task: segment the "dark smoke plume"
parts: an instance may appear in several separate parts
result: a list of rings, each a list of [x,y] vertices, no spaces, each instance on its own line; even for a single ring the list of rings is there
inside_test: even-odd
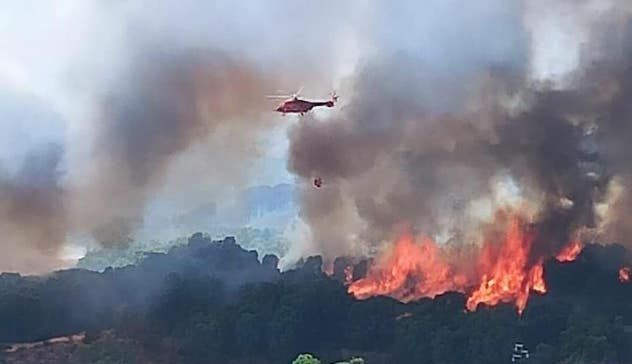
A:
[[[403,224],[429,236],[442,236],[446,241],[469,242],[472,231],[480,231],[483,206],[500,209],[518,194],[521,202],[513,208],[528,216],[538,233],[532,254],[537,257],[554,255],[563,245],[576,238],[621,240],[627,237],[617,232],[629,230],[626,223],[631,199],[626,191],[632,187],[631,158],[632,76],[632,28],[630,18],[608,13],[605,19],[617,18],[615,25],[599,23],[593,26],[591,39],[582,48],[582,64],[574,74],[570,85],[562,88],[539,83],[529,77],[529,68],[519,64],[482,63],[476,70],[457,75],[434,73],[423,67],[423,62],[403,62],[401,56],[366,65],[355,77],[352,97],[347,106],[334,117],[326,120],[305,119],[292,130],[289,168],[308,181],[315,176],[322,176],[327,189],[304,188],[302,215],[310,226],[315,244],[330,258],[349,252],[360,253],[365,243],[378,244],[393,237]],[[612,190],[617,186],[620,192],[615,202]],[[516,190],[507,196],[507,186],[515,185]]]

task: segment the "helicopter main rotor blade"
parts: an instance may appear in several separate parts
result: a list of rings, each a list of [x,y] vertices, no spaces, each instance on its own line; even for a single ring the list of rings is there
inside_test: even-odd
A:
[[[304,87],[302,85],[299,90],[292,96],[294,97],[298,97],[301,93]]]

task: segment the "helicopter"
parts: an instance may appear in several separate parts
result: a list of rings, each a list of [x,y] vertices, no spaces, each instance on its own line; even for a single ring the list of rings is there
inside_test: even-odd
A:
[[[302,115],[315,107],[322,106],[333,107],[339,98],[336,94],[335,91],[331,93],[331,99],[324,101],[310,101],[302,99],[299,96],[303,88],[301,87],[298,92],[292,95],[277,95],[267,96],[268,98],[275,99],[281,99],[285,100],[273,111],[281,112],[284,116],[287,113],[298,113]]]

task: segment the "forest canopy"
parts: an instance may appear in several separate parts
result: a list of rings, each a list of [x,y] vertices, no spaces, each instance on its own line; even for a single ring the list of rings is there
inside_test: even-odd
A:
[[[360,301],[348,294],[343,281],[324,273],[320,257],[309,258],[292,270],[280,273],[274,256],[259,257],[255,251],[243,250],[232,237],[216,242],[203,234],[195,234],[183,245],[175,246],[165,253],[149,253],[135,265],[96,272],[79,269],[61,271],[45,276],[0,275],[0,342],[11,343],[41,340],[86,331],[86,343],[73,356],[87,358],[102,352],[116,354],[119,363],[134,363],[139,358],[149,363],[291,363],[307,353],[324,363],[348,362],[356,364],[360,357],[368,363],[506,363],[511,357],[514,343],[521,342],[530,350],[532,363],[625,363],[632,360],[630,349],[632,321],[632,287],[617,280],[617,271],[627,251],[619,246],[588,246],[574,262],[549,261],[545,265],[545,274],[550,289],[546,295],[533,294],[525,311],[520,316],[513,305],[481,306],[474,312],[465,311],[465,295],[449,292],[432,299],[423,299],[405,304],[387,297],[375,297]],[[4,353],[9,358],[16,353]]]

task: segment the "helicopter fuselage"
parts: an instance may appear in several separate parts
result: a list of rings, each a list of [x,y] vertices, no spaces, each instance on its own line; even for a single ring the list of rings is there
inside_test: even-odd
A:
[[[309,111],[315,107],[321,106],[334,107],[334,100],[322,101],[308,101],[296,98],[289,100],[285,101],[278,106],[275,111],[283,113],[298,113],[302,114]]]

